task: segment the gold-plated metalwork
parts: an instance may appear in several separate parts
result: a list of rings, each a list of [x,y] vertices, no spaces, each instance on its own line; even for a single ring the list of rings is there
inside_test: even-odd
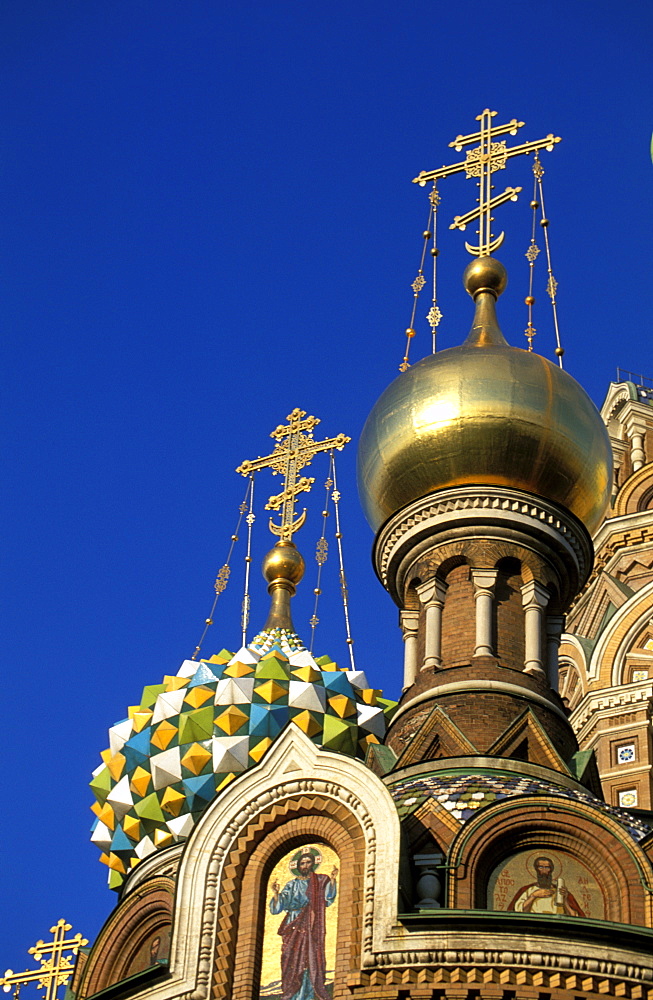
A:
[[[247,477],[261,468],[270,468],[275,475],[280,474],[284,476],[284,488],[282,492],[270,497],[264,509],[276,511],[281,510],[281,524],[275,524],[271,516],[269,523],[270,532],[279,536],[282,542],[291,542],[293,534],[305,523],[306,510],[295,519],[295,501],[300,492],[309,492],[315,478],[299,476],[299,472],[308,465],[316,454],[334,449],[341,450],[351,439],[343,434],[318,442],[313,439],[313,430],[321,420],[313,416],[307,416],[305,411],[295,408],[287,417],[288,425],[280,425],[269,435],[277,441],[271,454],[257,459],[244,461],[235,471]]]
[[[544,241],[547,263],[547,276],[546,292],[551,302],[554,329],[556,340],[555,353],[557,357],[559,366],[563,368],[563,360],[564,350],[561,344],[556,298],[558,283],[553,274],[552,268],[549,231],[550,222],[545,213],[543,186],[542,178],[545,172],[537,153],[535,154],[533,166],[534,182],[533,198],[531,205],[533,212],[533,229],[531,239],[531,245],[527,254],[530,266],[530,281],[529,296],[532,296],[532,277],[534,260],[539,251],[535,243],[535,214],[537,209],[541,209],[540,225],[544,234]],[[532,325],[529,316],[529,327]],[[529,329],[527,328],[527,336],[529,336]],[[529,340],[532,344],[532,334]]]
[[[437,203],[432,201],[426,228],[422,234],[423,241],[420,262],[416,277],[411,284],[413,292],[413,301],[409,326],[405,331],[406,341],[405,354],[399,366],[399,371],[406,371],[409,366],[409,353],[411,340],[417,334],[414,326],[417,306],[420,293],[426,284],[426,280],[424,276],[424,264],[428,242],[433,236],[431,229],[431,223],[435,216]]]
[[[59,987],[68,984],[74,970],[73,958],[78,954],[80,948],[88,944],[88,940],[79,933],[67,938],[66,933],[73,928],[62,917],[49,931],[54,935],[51,942],[39,941],[27,951],[35,960],[41,963],[40,968],[19,973],[15,973],[9,969],[0,980],[4,992],[10,992],[14,987],[14,996],[18,995],[21,985],[28,983],[36,983],[38,989],[43,990],[44,1000],[56,1000]]]
[[[246,490],[245,496],[238,509],[239,515],[235,531],[231,536],[231,541],[226,561],[219,570],[214,585],[215,595],[209,615],[205,618],[203,631],[191,657],[195,661],[199,655],[210,626],[214,624],[214,615],[219,597],[225,590],[228,584],[231,573],[230,564],[242,520],[253,500],[254,478],[252,474]]]
[[[331,467],[333,463],[333,452],[330,458],[330,471],[325,483],[325,491],[324,506],[322,512],[322,533],[317,543],[315,556],[317,567],[316,583],[314,589],[314,604],[313,613],[309,621],[311,632],[309,651],[313,652],[317,626],[319,623],[318,610],[320,597],[322,593],[322,569],[328,558],[328,542],[326,538],[326,528],[329,515],[329,497],[333,482],[331,475]]]
[[[290,598],[295,595],[297,585],[304,575],[305,566],[303,558],[292,541],[280,540],[267,554],[263,562],[263,574],[268,583],[268,591],[271,597],[270,611],[264,627],[265,631],[274,628],[284,628],[294,631],[290,607]]]
[[[335,516],[336,538],[339,560],[339,577],[346,634],[346,643],[348,647],[351,669],[356,669],[353,645],[354,641],[352,636],[349,609],[349,592],[345,573],[341,526],[339,506],[341,495],[337,485],[335,457],[332,452],[331,473],[334,487],[331,497],[334,504]]]
[[[560,368],[537,354],[507,346],[496,321],[495,300],[504,282],[505,271],[493,258],[483,257],[471,263],[466,273],[467,289],[475,297],[476,313],[466,344],[425,357],[396,379],[386,390],[372,409],[361,436],[358,457],[359,492],[369,521],[375,530],[390,516],[417,498],[448,487],[467,484],[510,486],[555,501],[573,512],[591,531],[599,524],[609,501],[612,472],[612,455],[607,433],[598,411],[580,385]]]
[[[500,195],[492,197],[493,186],[491,182],[492,173],[505,168],[508,159],[518,155],[527,154],[544,148],[550,151],[561,139],[550,134],[543,139],[508,148],[505,140],[493,141],[499,136],[507,134],[515,135],[525,123],[513,119],[505,125],[493,126],[492,121],[497,112],[486,109],[475,119],[480,122],[480,130],[470,135],[460,135],[448,145],[460,151],[466,146],[479,142],[479,146],[466,151],[465,160],[436,170],[421,172],[412,182],[424,186],[429,182],[465,171],[466,178],[477,178],[479,185],[478,207],[462,216],[456,216],[450,228],[466,229],[467,224],[479,220],[479,243],[477,247],[466,243],[467,250],[474,256],[489,256],[500,246],[504,238],[503,232],[494,239],[491,229],[493,209],[509,200],[516,200],[521,188],[508,188]]]

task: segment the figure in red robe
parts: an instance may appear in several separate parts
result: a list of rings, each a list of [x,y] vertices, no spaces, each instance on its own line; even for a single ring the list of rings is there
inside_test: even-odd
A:
[[[337,868],[333,868],[330,877],[314,871],[321,859],[316,849],[305,849],[293,857],[291,867],[298,874],[281,890],[277,881],[272,883],[272,897],[269,904],[271,913],[276,914],[287,911],[278,931],[282,938],[281,968],[282,1000],[331,1000],[325,984],[326,969],[325,948],[325,908],[333,903],[337,892]]]

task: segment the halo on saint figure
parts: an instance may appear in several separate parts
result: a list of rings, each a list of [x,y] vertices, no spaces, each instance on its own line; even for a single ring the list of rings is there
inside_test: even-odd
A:
[[[541,850],[533,853],[529,856],[526,862],[527,871],[537,880],[538,874],[535,867],[535,862],[540,859],[545,859],[550,862],[552,869],[551,873],[552,877],[556,877],[556,870],[560,868],[560,865],[558,859],[553,857],[549,852]]]
[[[322,861],[322,856],[320,851],[315,847],[301,847],[292,857],[289,863],[289,869],[292,874],[297,877],[301,876],[298,866],[301,858],[307,855],[313,856],[313,872],[318,869]]]

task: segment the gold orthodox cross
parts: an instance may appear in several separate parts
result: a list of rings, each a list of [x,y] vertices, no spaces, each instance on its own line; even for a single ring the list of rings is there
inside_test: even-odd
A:
[[[282,541],[292,541],[292,536],[303,524],[306,518],[306,509],[295,520],[295,501],[298,494],[310,490],[315,478],[299,476],[300,471],[309,464],[316,454],[334,449],[341,450],[351,439],[343,434],[317,442],[313,438],[313,430],[321,420],[313,416],[307,416],[305,411],[295,408],[287,417],[288,425],[279,425],[270,435],[276,442],[271,455],[245,461],[235,470],[245,477],[262,468],[270,468],[275,475],[284,475],[284,488],[281,493],[270,497],[265,510],[281,511],[281,523],[277,525],[270,516],[269,526],[272,533],[280,536]]]
[[[466,136],[460,135],[449,145],[459,152],[465,147],[479,141],[479,146],[467,150],[465,160],[433,171],[423,171],[412,181],[421,185],[464,171],[467,178],[478,178],[479,190],[478,207],[464,215],[455,217],[449,228],[464,230],[469,223],[479,219],[479,246],[465,245],[470,254],[481,257],[488,256],[502,244],[505,235],[502,231],[496,238],[492,238],[491,225],[494,220],[491,213],[495,208],[509,200],[516,201],[522,187],[508,188],[500,195],[492,197],[493,186],[491,182],[492,173],[505,168],[507,160],[514,156],[531,153],[543,148],[550,151],[561,139],[550,134],[543,139],[508,148],[505,140],[493,141],[498,137],[505,134],[516,135],[518,130],[525,124],[514,119],[504,125],[492,127],[492,120],[498,112],[485,109],[476,119],[480,123],[480,131]]]
[[[68,983],[74,969],[74,964],[71,960],[88,941],[79,933],[67,939],[66,934],[73,927],[62,918],[49,930],[55,936],[51,942],[39,941],[27,952],[42,964],[39,969],[17,973],[9,969],[0,980],[3,990],[8,993],[15,986],[14,996],[18,995],[21,986],[26,983],[36,982],[38,988],[44,990],[44,1000],[56,1000],[58,987]],[[70,952],[72,956],[66,956],[63,952]]]

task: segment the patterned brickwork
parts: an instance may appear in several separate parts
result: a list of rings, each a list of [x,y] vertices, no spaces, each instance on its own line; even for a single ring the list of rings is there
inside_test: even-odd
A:
[[[262,813],[240,838],[225,862],[218,896],[217,929],[211,996],[216,1000],[231,997],[235,1000],[250,1000],[256,993],[260,968],[265,900],[264,895],[270,873],[281,856],[296,845],[323,841],[335,850],[340,859],[339,904],[340,929],[336,958],[336,984],[357,967],[360,959],[365,851],[365,839],[361,828],[348,808],[320,795],[311,794],[289,799]],[[349,991],[338,985],[333,997],[347,996]]]
[[[171,926],[173,905],[174,880],[164,877],[157,877],[147,881],[118,905],[96,939],[87,961],[76,970],[72,988],[78,1000],[90,996],[125,978],[134,957],[140,949],[143,943],[156,933]]]
[[[454,568],[445,579],[448,586],[442,617],[442,658],[444,667],[451,667],[468,663],[473,655],[475,644],[475,619],[474,590],[469,567],[463,565]]]

